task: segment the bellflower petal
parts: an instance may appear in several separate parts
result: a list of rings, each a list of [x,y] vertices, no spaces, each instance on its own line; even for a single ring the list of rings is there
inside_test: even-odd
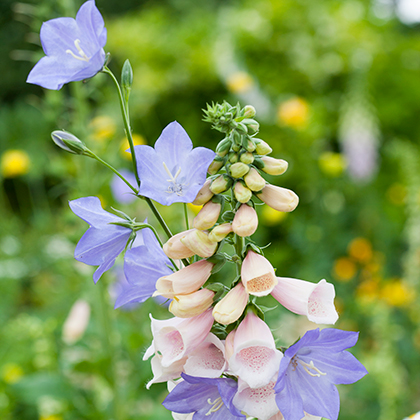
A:
[[[178,122],[171,122],[162,132],[155,144],[155,148],[145,145],[135,146],[138,171],[141,181],[140,194],[150,198],[164,205],[169,205],[175,202],[189,203],[193,201],[206,180],[207,169],[215,156],[215,152],[203,147],[193,148],[192,142],[186,132]]]
[[[130,204],[136,200],[136,196],[133,192],[123,180],[118,176],[114,175],[110,185],[112,194],[115,200],[122,204]],[[124,177],[129,182],[134,186],[137,186],[137,182],[134,174],[131,172],[124,169],[120,169],[119,171]]]
[[[47,89],[58,90],[66,83],[73,81],[77,81],[92,77],[102,69],[105,61],[105,53],[103,48],[106,42],[106,32],[103,19],[93,0],[89,0],[82,5],[77,14],[76,19],[66,17],[49,20],[42,25],[40,35],[43,50],[46,55],[37,63],[28,76],[27,83],[37,84]]]
[[[331,329],[325,329],[321,331],[318,329],[309,331],[296,343],[287,349],[281,362],[277,382],[275,386],[277,404],[285,419],[286,420],[300,420],[304,415],[304,411],[314,416],[326,417],[331,420],[337,420],[340,406],[339,397],[335,384],[353,383],[362,378],[367,372],[363,365],[352,355],[344,350],[354,345],[357,340],[357,333]]]
[[[110,224],[117,222],[122,222],[125,220],[102,209],[100,201],[97,197],[85,197],[68,202],[70,207],[74,213],[86,222],[90,224],[90,227],[80,240],[75,249],[75,259],[89,265],[99,265],[98,269],[94,273],[93,277],[95,284],[102,275],[102,274],[113,266],[117,257],[124,249],[132,233],[131,229],[121,226]]]

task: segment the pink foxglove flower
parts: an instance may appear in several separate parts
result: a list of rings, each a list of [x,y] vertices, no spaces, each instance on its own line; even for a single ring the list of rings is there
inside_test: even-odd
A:
[[[250,236],[255,233],[258,226],[258,217],[256,212],[254,208],[246,204],[242,204],[236,213],[233,220],[232,224],[232,228],[233,232],[242,237]]]
[[[230,324],[238,320],[242,314],[248,302],[248,294],[245,289],[242,283],[238,283],[235,287],[228,292],[226,296],[225,296],[217,303],[213,309],[213,316],[216,321],[221,324],[226,325]]]
[[[184,318],[188,318],[193,317],[199,315],[205,311],[213,304],[213,299],[215,294],[216,293],[208,289],[204,288],[188,294],[184,295],[176,295],[173,299],[169,306],[169,311],[177,317]]]
[[[241,269],[241,279],[247,293],[256,296],[265,296],[271,293],[278,281],[275,275],[274,269],[269,261],[263,256],[252,251],[248,251],[247,255],[244,260]]]
[[[257,194],[257,197],[270,207],[278,211],[286,212],[290,212],[294,210],[297,206],[299,202],[299,197],[292,191],[288,189],[281,187],[275,186],[267,183],[260,193]]]
[[[151,366],[154,377],[147,383],[146,388],[149,389],[153,383],[160,383],[179,378],[184,370],[184,365],[187,359],[186,357],[178,360],[166,367],[162,366],[162,356],[156,353],[151,360]]]
[[[258,317],[250,310],[237,329],[234,339],[234,353],[229,360],[229,369],[242,380],[247,383],[250,387],[255,388],[261,387],[267,385],[272,379],[274,374],[278,371],[283,354],[276,348],[275,342],[271,332],[267,324]]]
[[[209,200],[203,207],[194,219],[193,222],[193,227],[200,230],[204,230],[209,229],[214,226],[218,219],[220,214],[221,208],[221,203],[215,203]]]
[[[281,304],[294,313],[307,316],[310,321],[320,324],[333,324],[338,320],[338,315],[333,303],[335,295],[334,286],[323,279],[317,284],[301,280],[290,278],[277,277],[278,283],[276,287],[272,290],[271,295]]]
[[[194,254],[194,252],[190,250],[187,246],[183,244],[181,240],[188,234],[194,229],[192,229],[185,231],[181,232],[171,237],[163,246],[163,250],[166,255],[170,258],[175,259],[180,259],[192,257]]]
[[[213,255],[217,249],[218,243],[210,240],[206,231],[196,230],[198,229],[192,229],[187,235],[180,239],[183,244],[195,254],[203,258],[207,258]]]

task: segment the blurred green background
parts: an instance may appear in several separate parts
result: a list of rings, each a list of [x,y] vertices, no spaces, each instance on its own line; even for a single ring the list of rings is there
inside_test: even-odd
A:
[[[110,68],[118,75],[125,59],[129,57],[135,73],[130,108],[136,141],[153,145],[163,128],[174,119],[182,124],[196,145],[214,147],[222,137],[201,120],[206,103],[225,100],[255,106],[261,126],[259,136],[273,147],[273,156],[289,161],[287,174],[269,181],[296,191],[301,203],[292,214],[284,214],[260,207],[260,228],[254,238],[260,245],[271,244],[266,253],[280,275],[318,282],[322,277],[335,284],[340,318],[335,327],[361,332],[359,342],[352,352],[365,364],[370,374],[354,385],[340,387],[341,401],[340,420],[398,420],[420,410],[420,136],[420,15],[409,5],[416,6],[418,0],[239,0],[159,0],[96,0],[108,28],[107,51],[111,52]],[[151,339],[149,313],[165,318],[167,311],[151,301],[130,311],[112,309],[111,287],[122,269],[107,273],[95,287],[91,278],[93,269],[73,260],[73,248],[88,226],[69,210],[67,200],[97,194],[107,209],[113,206],[142,220],[147,216],[155,223],[144,203],[120,204],[110,191],[111,174],[94,161],[62,152],[49,140],[52,129],[67,129],[86,141],[89,147],[116,167],[130,169],[116,94],[110,79],[103,73],[84,83],[70,83],[57,92],[24,83],[33,64],[43,55],[38,36],[42,21],[61,16],[74,16],[82,1],[31,0],[26,3],[2,0],[0,7],[0,167],[0,416],[3,420],[170,419],[172,415],[159,405],[167,393],[165,384],[156,384],[147,392],[144,385],[151,377],[150,363],[141,358]],[[280,343],[288,345],[313,324],[280,308],[268,314],[268,321]],[[173,231],[183,230],[181,205],[168,209],[160,207]],[[86,331],[73,330],[65,321],[76,301],[76,326],[86,324]]]

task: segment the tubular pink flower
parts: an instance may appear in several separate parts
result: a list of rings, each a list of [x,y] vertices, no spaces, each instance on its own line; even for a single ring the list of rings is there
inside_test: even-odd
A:
[[[186,236],[181,239],[181,242],[195,254],[203,258],[207,258],[213,255],[217,249],[218,243],[210,241],[207,232],[195,229],[192,229]]]
[[[271,295],[285,307],[294,313],[307,316],[310,321],[320,324],[333,324],[338,320],[338,315],[333,303],[335,295],[334,286],[323,279],[318,284],[291,278],[277,277],[278,283],[276,287],[272,290]]]
[[[246,204],[242,204],[236,213],[233,220],[232,225],[233,232],[242,237],[250,236],[255,233],[258,226],[258,217],[256,212],[254,208],[249,206]]]
[[[213,324],[213,318],[210,310],[209,310],[196,317],[185,319],[175,317],[168,320],[156,320],[150,315],[152,323],[152,328],[154,347],[156,353],[162,356],[160,361],[163,368],[169,367],[174,363],[180,360],[190,353],[205,340]]]
[[[218,219],[220,214],[221,208],[221,203],[215,203],[209,200],[203,207],[194,219],[193,222],[193,226],[195,229],[204,230],[209,229],[214,226]]]
[[[161,295],[167,298],[172,298],[176,295],[189,294],[198,290],[207,280],[211,276],[211,271],[214,265],[206,260],[203,259],[167,276],[160,277],[156,283],[156,291],[153,296]]]
[[[191,293],[186,295],[179,295],[175,296],[169,307],[169,311],[174,315],[181,318],[188,318],[193,317],[199,315],[209,308],[212,304],[215,293],[205,288]]]
[[[211,179],[207,179],[199,191],[195,199],[192,203],[193,205],[197,205],[198,206],[203,205],[209,201],[213,196],[214,195],[211,191],[210,189]]]
[[[248,251],[247,255],[244,260],[241,269],[241,279],[247,293],[257,296],[265,296],[271,293],[278,282],[271,264],[265,257],[252,251]]]
[[[243,381],[247,383],[252,388],[257,388],[265,386],[273,379],[273,375],[278,371],[283,354],[277,349],[271,331],[267,325],[250,310],[237,329],[234,339],[234,353],[229,360],[229,369]]]
[[[184,372],[192,376],[199,377],[204,377],[215,378],[220,377],[225,370],[226,366],[225,353],[224,346],[220,339],[213,334],[211,332],[200,345],[188,355],[184,368]]]
[[[170,258],[175,259],[179,259],[188,258],[194,255],[194,252],[192,251],[186,246],[182,243],[181,239],[194,230],[192,229],[185,231],[181,232],[171,237],[163,246],[163,250],[166,255]]]
[[[225,342],[225,356],[228,363],[230,358],[234,353],[234,340],[237,329],[233,329],[227,336]]]
[[[270,184],[266,184],[266,186],[262,189],[261,193],[258,193],[257,196],[259,198],[270,207],[278,211],[286,212],[290,212],[294,210],[297,206],[299,202],[299,197],[292,191],[288,189],[276,186]]]
[[[228,234],[232,232],[232,224],[230,223],[225,223],[219,225],[212,229],[208,235],[209,240],[213,242],[219,242],[223,240]]]
[[[217,303],[213,309],[213,316],[216,321],[217,322],[224,325],[227,325],[232,323],[239,319],[243,312],[248,302],[248,294],[245,289],[242,283],[238,283],[235,287],[228,292],[226,296]]]
[[[271,157],[265,156],[264,156],[260,159],[264,162],[264,166],[262,170],[266,173],[272,175],[280,175],[284,173],[287,169],[288,167],[288,162],[284,160],[280,159],[276,159]]]
[[[185,357],[173,363],[167,367],[163,367],[161,362],[162,358],[159,354],[155,354],[151,360],[151,364],[152,372],[154,376],[152,380],[147,383],[146,388],[149,389],[152,384],[164,382],[180,377],[185,363],[188,358]]]

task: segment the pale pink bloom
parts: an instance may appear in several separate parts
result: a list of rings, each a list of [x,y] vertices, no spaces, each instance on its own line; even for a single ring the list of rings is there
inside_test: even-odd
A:
[[[160,295],[168,298],[172,298],[176,295],[187,294],[194,292],[200,288],[207,280],[211,276],[211,271],[214,265],[206,260],[203,259],[179,270],[167,276],[160,277],[156,283],[156,291],[152,296],[156,296]]]
[[[213,316],[216,321],[217,322],[224,325],[227,325],[232,323],[239,319],[243,312],[248,302],[248,294],[245,289],[242,283],[238,283],[235,287],[228,292],[226,296],[225,296],[217,303],[213,309]]]
[[[274,269],[269,261],[263,256],[252,251],[248,251],[247,255],[244,260],[241,269],[241,279],[247,293],[257,296],[265,296],[271,293],[278,281],[275,275]]]
[[[338,320],[338,315],[333,303],[335,295],[334,286],[323,279],[318,284],[291,278],[277,277],[278,283],[276,287],[272,290],[271,295],[279,302],[288,309],[296,314],[305,315],[311,321],[320,324],[333,324]]]
[[[169,311],[174,315],[181,318],[188,318],[193,317],[199,315],[209,308],[213,304],[213,300],[215,293],[205,288],[196,291],[192,293],[184,295],[175,295],[169,307]]]
[[[211,179],[207,179],[199,191],[195,199],[192,203],[194,205],[198,205],[198,206],[202,205],[206,203],[212,198],[214,194],[211,191],[209,187],[210,187]]]
[[[217,248],[218,243],[211,241],[208,237],[208,232],[199,230],[193,228],[188,234],[181,239],[181,242],[195,254],[203,258],[207,258],[213,255]]]
[[[209,240],[213,242],[219,242],[223,240],[228,234],[232,232],[232,224],[230,223],[223,223],[213,228],[208,235]]]
[[[252,388],[240,378],[238,381],[238,391],[233,399],[233,403],[237,409],[243,411],[249,416],[257,418],[260,420],[269,420],[274,416],[274,419],[282,419],[282,417],[275,417],[280,412],[275,400],[275,393],[274,388],[277,378],[275,374],[264,386]],[[271,374],[276,373],[276,371],[272,371]]]
[[[202,208],[194,219],[193,222],[193,226],[195,229],[204,230],[208,229],[214,226],[218,219],[220,214],[221,208],[221,203],[215,203],[209,200]]]
[[[185,319],[176,317],[166,320],[155,320],[151,315],[153,340],[155,352],[163,357],[160,360],[162,367],[169,367],[174,363],[182,359],[192,351],[205,340],[213,324],[213,318],[210,309],[198,316]],[[145,356],[150,352],[146,352]]]
[[[225,342],[225,357],[227,362],[229,362],[230,357],[234,354],[234,340],[236,332],[236,329],[233,329],[227,336]]]
[[[322,418],[323,417],[314,416],[307,413],[305,413],[305,416],[300,420],[321,420]],[[278,413],[269,419],[270,420],[284,420],[284,418],[281,412],[279,411]]]
[[[270,207],[278,211],[286,212],[290,212],[294,210],[297,206],[299,202],[299,197],[292,191],[288,189],[268,184],[267,183],[260,193],[257,194],[258,199],[259,198]]]
[[[151,360],[151,364],[152,372],[154,376],[152,380],[147,383],[146,388],[149,389],[152,384],[157,383],[165,382],[180,377],[183,370],[184,365],[187,359],[186,357],[176,361],[167,367],[163,367],[161,362],[162,358],[159,354],[155,354]]]
[[[284,418],[281,412],[279,410],[278,413],[271,417],[269,420],[284,420]]]
[[[244,180],[248,188],[253,191],[261,191],[264,187],[266,185],[266,181],[265,180],[259,173],[255,168],[251,168],[249,172],[244,176]]]
[[[194,350],[187,356],[187,360],[184,367],[184,372],[192,376],[201,377],[218,378],[225,371],[226,365],[224,346],[220,339],[213,334],[211,332],[204,341]]]
[[[247,187],[242,184],[243,183],[239,181],[235,183],[234,190],[235,199],[241,203],[247,203],[252,197],[252,191]]]
[[[66,344],[70,345],[78,341],[83,335],[88,325],[90,317],[90,307],[89,303],[84,300],[79,299],[75,302],[72,307],[64,323],[62,331],[62,339]]]
[[[258,226],[258,217],[256,212],[254,208],[246,204],[242,204],[236,213],[233,220],[232,225],[233,232],[242,237],[251,236],[256,230]]]
[[[274,339],[270,330],[266,323],[259,318],[251,311],[249,311],[237,329],[234,339],[234,353],[229,360],[229,369],[242,380],[247,383],[250,387],[255,388],[261,387],[266,385],[271,381],[273,374],[278,371],[283,354],[276,347]]]
[[[181,232],[171,237],[163,246],[163,250],[169,258],[178,259],[188,258],[194,255],[194,252],[192,251],[180,241],[182,239],[194,229],[192,229],[185,231]]]

